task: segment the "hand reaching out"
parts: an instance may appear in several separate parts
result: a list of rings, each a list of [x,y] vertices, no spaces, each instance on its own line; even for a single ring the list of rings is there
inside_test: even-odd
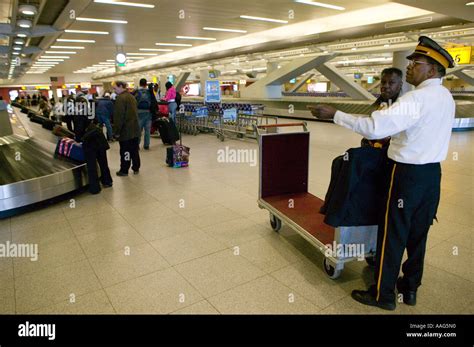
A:
[[[333,120],[334,116],[337,111],[338,110],[333,107],[328,105],[321,104],[317,104],[319,105],[314,106],[314,114],[316,119],[321,120]]]

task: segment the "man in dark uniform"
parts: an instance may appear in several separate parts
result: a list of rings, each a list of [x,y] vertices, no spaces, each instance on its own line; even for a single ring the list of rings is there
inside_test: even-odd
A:
[[[372,112],[371,117],[357,117],[346,114],[326,105],[320,105],[316,107],[318,119],[334,119],[335,123],[350,129],[368,138],[380,138],[391,136],[386,167],[386,188],[384,194],[386,203],[383,209],[378,229],[375,282],[367,291],[353,290],[352,297],[358,302],[388,310],[396,309],[395,286],[403,297],[403,303],[415,306],[417,289],[421,284],[428,231],[436,215],[440,194],[441,169],[440,162],[446,160],[455,112],[455,103],[449,91],[442,84],[442,78],[446,72],[446,68],[454,68],[454,62],[449,53],[430,38],[421,36],[415,52],[406,58],[410,60],[405,80],[417,88],[401,96],[389,109]],[[403,277],[398,278],[402,259],[405,248],[409,257],[402,265]]]

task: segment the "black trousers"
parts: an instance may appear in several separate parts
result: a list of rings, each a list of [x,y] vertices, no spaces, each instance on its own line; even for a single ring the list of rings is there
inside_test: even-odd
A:
[[[93,194],[100,192],[101,188],[99,183],[99,179],[97,171],[97,163],[99,164],[100,172],[100,182],[105,185],[111,185],[113,182],[108,165],[106,150],[93,150],[84,152],[86,161],[89,181],[89,192]]]
[[[120,146],[120,155],[121,157],[120,172],[124,173],[128,173],[131,165],[133,171],[139,171],[141,165],[140,161],[139,150],[139,137],[128,140],[119,142]]]
[[[386,165],[385,194],[383,212],[380,216],[378,231],[376,264],[374,293],[378,302],[395,302],[395,292],[396,282],[399,275],[401,263],[405,248],[407,251],[408,258],[402,265],[403,276],[402,287],[415,292],[421,284],[428,231],[436,215],[440,197],[441,168],[439,163],[416,165],[398,163],[389,159]]]

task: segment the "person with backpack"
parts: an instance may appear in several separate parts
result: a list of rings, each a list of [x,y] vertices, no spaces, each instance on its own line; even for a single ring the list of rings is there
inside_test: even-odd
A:
[[[140,85],[139,89],[135,92],[135,97],[137,101],[138,113],[139,127],[140,131],[139,144],[141,143],[141,136],[143,130],[144,132],[144,149],[149,151],[150,141],[150,134],[152,118],[152,102],[155,97],[152,94],[148,88],[147,81],[145,78],[142,78],[139,83]]]

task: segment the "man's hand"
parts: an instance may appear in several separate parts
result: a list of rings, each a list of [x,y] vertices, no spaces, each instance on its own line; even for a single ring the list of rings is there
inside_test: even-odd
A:
[[[322,104],[318,105],[314,106],[315,116],[316,119],[323,120],[333,120],[336,112],[338,110],[331,106]]]

